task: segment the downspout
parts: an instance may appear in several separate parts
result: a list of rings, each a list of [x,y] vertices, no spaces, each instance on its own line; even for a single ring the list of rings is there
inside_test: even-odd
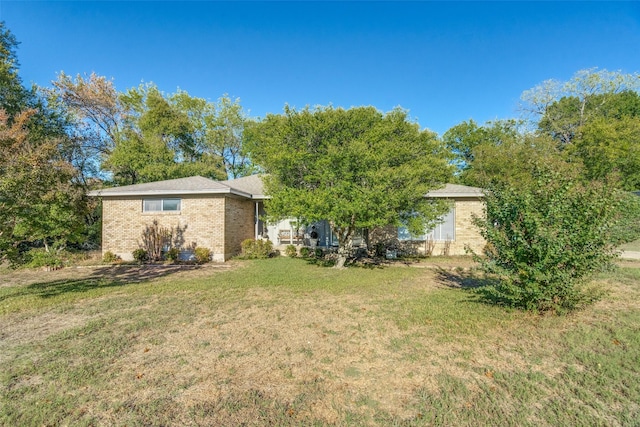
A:
[[[254,239],[257,240],[259,236],[258,237],[259,229],[259,203],[257,200],[255,203],[255,217],[254,232],[255,236]]]

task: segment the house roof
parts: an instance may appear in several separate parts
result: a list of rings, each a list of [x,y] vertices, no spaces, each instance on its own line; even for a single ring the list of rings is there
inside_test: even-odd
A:
[[[177,195],[210,194],[231,194],[257,200],[268,198],[265,193],[261,175],[252,175],[235,179],[222,181],[215,181],[201,176],[197,176],[117,187],[107,188],[90,192],[89,196],[111,197],[134,196],[154,196]],[[483,190],[479,188],[455,184],[447,184],[443,187],[429,192],[426,196],[434,198],[479,197],[484,197]]]
[[[261,175],[251,175],[243,177],[225,181],[221,181],[221,183],[230,187],[244,192],[252,195],[254,199],[264,199],[269,197],[265,195],[264,186]]]
[[[139,184],[117,187],[107,188],[90,192],[90,196],[112,197],[121,196],[152,196],[175,195],[202,194],[232,194],[249,198],[252,198],[252,194],[239,188],[233,187],[221,182],[216,181],[200,176],[192,176],[194,177],[183,178]]]
[[[446,184],[445,186],[439,189],[433,190],[427,193],[426,197],[439,198],[471,197],[484,197],[484,190],[480,188],[456,184]]]

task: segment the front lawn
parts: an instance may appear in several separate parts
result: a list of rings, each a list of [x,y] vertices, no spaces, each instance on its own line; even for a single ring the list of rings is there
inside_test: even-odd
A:
[[[633,425],[640,417],[640,269],[622,268],[598,279],[610,294],[594,306],[566,317],[540,316],[484,305],[475,298],[473,272],[446,268],[395,267],[335,269],[318,267],[296,259],[280,258],[200,267],[109,267],[61,270],[52,272],[3,270],[0,279],[0,425],[40,426],[45,425],[404,425],[412,426],[451,425]]]

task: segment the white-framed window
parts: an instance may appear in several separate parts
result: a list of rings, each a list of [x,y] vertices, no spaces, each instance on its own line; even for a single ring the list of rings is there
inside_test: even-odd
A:
[[[181,210],[181,199],[177,198],[169,198],[165,199],[143,199],[143,212],[176,212]]]
[[[411,236],[411,235],[406,227],[398,227],[398,240],[403,241],[408,241],[412,240],[417,241],[423,241],[429,239],[436,241],[440,241],[455,240],[455,208],[452,208],[449,212],[440,218],[440,223],[436,225],[433,229],[429,230],[424,234],[417,236]]]
[[[427,234],[427,238],[430,238],[435,241],[451,241],[455,240],[455,208],[452,208],[448,213],[441,217],[442,222],[438,224]]]

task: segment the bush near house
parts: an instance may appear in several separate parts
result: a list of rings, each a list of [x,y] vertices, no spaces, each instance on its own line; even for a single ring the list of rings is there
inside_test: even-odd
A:
[[[245,239],[241,244],[241,258],[248,259],[260,259],[269,258],[273,252],[273,243],[269,240],[265,240]]]
[[[300,256],[303,258],[307,258],[310,256],[311,250],[310,248],[306,247],[302,247],[300,250]]]
[[[206,263],[210,261],[211,261],[211,250],[207,248],[203,247],[197,247],[194,251],[194,255],[197,263],[202,264]]]
[[[173,234],[173,230],[160,226],[157,220],[154,220],[151,225],[147,225],[141,234],[141,248],[145,250],[147,255],[146,258],[151,261],[158,261],[162,260],[162,253],[164,248],[171,245]]]
[[[168,261],[175,262],[179,260],[180,252],[180,250],[176,247],[171,247],[164,255],[165,259]]]
[[[616,221],[619,199],[614,190],[608,184],[593,182],[583,183],[564,171],[552,171],[534,167],[531,181],[517,184],[505,184],[494,186],[486,195],[486,217],[474,219],[487,243],[484,258],[475,257],[496,282],[480,290],[489,300],[504,305],[536,311],[550,311],[562,312],[575,309],[598,298],[596,293],[588,291],[584,285],[597,272],[609,267],[616,255],[610,240],[610,231]]]
[[[105,252],[102,259],[104,263],[114,263],[120,261],[121,259],[119,256],[110,251],[106,251],[108,252]]]
[[[298,251],[297,253],[297,249],[295,245],[294,245],[291,244],[286,246],[285,251],[286,256],[293,258],[297,257]]]
[[[135,249],[132,253],[134,260],[140,263],[144,262],[148,258],[148,254],[147,251],[141,248],[137,248],[139,249]]]

